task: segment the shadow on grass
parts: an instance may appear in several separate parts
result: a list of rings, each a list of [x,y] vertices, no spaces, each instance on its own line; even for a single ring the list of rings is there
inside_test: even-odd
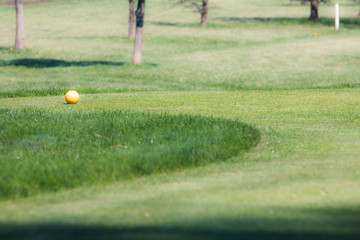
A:
[[[157,21],[155,22],[150,22],[151,24],[159,26],[177,26],[182,25],[178,23],[174,23],[166,22]]]
[[[316,23],[311,22],[308,18],[265,18],[259,17],[249,18],[229,17],[227,18],[221,17],[215,19],[223,22],[210,22],[206,28],[213,28],[217,29],[230,28],[237,27],[236,23],[245,23],[250,24],[248,23],[269,24],[284,24],[283,20],[288,24],[293,24],[313,26],[320,25],[327,26],[331,27],[334,26],[334,18],[320,18],[318,22]],[[166,22],[151,22],[151,24],[159,26],[179,27],[196,28],[202,28],[199,23],[191,23],[185,24]],[[355,18],[341,18],[341,26],[351,29],[352,28],[360,28],[360,18],[353,17]]]
[[[1,47],[0,45],[0,51],[9,51],[11,47]]]
[[[248,18],[228,17],[230,18],[216,18],[219,20],[227,22],[234,22],[249,23],[253,22],[266,23],[283,23],[284,20],[288,23],[303,24],[320,24],[328,26],[334,26],[334,19],[332,18],[327,18],[323,17],[319,19],[318,23],[314,23],[312,22],[307,18],[264,18],[260,17]],[[360,25],[360,18],[354,18],[356,17],[352,18],[341,18],[341,25],[344,25],[348,27],[359,27]]]
[[[29,68],[43,68],[64,67],[85,67],[97,65],[114,66],[122,66],[126,64],[123,62],[100,61],[69,61],[53,59],[36,59],[28,58],[26,59],[18,59],[7,61],[0,61],[0,66],[21,66]]]
[[[269,231],[215,231],[211,229],[195,230],[186,230],[174,228],[149,227],[127,228],[115,228],[95,226],[91,226],[51,224],[32,224],[28,225],[22,225],[2,226],[0,230],[0,238],[6,240],[10,239],[15,240],[44,240],[48,239],[55,240],[86,240],[120,239],[169,240],[213,240],[217,239],[238,240],[248,239],[257,240],[264,239],[269,240],[274,239],[278,240],[283,239],[312,240],[352,240],[359,239],[360,235],[349,233],[322,234],[321,232],[303,232]]]
[[[98,225],[62,224],[63,223],[41,224],[4,224],[0,225],[0,239],[26,240],[41,240],[50,239],[54,240],[67,239],[71,240],[114,239],[129,239],[166,240],[171,239],[204,240],[227,239],[227,240],[246,239],[258,240],[263,239],[269,240],[273,239],[322,240],[349,240],[360,239],[360,211],[348,209],[319,209],[299,209],[301,217],[292,219],[271,217],[265,218],[212,219],[211,224],[205,219],[201,222],[190,222],[183,226],[173,226],[169,225],[159,226],[119,227],[110,227]],[[301,213],[303,210],[305,215]]]

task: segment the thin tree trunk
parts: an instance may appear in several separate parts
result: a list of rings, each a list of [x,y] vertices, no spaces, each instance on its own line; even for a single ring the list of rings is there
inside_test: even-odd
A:
[[[311,8],[310,21],[315,22],[317,22],[319,18],[318,13],[318,7],[319,3],[318,0],[311,0]]]
[[[137,0],[129,0],[129,33],[128,38],[130,39],[134,39],[135,33],[135,9],[134,11],[135,5],[135,1]]]
[[[133,63],[136,64],[141,64],[142,62],[142,53],[143,33],[144,18],[145,8],[145,0],[138,0],[138,3],[136,13],[136,26],[135,45],[134,50]]]
[[[19,50],[24,50],[25,48],[25,33],[24,14],[24,9],[23,0],[15,0],[16,16],[16,36],[15,45],[14,49]]]
[[[208,10],[207,8],[208,0],[203,0],[202,2],[201,17],[201,26],[204,27],[207,25],[207,10]]]

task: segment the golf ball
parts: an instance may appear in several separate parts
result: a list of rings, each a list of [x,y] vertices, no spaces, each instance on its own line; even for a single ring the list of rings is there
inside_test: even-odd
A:
[[[79,101],[80,97],[78,93],[76,91],[72,90],[70,91],[68,91],[65,96],[65,101],[69,104],[75,104]]]

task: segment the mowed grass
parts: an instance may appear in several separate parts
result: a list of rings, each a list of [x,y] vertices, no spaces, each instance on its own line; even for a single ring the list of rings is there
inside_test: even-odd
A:
[[[155,92],[83,95],[78,105],[70,106],[64,104],[63,96],[0,99],[2,108],[21,109],[31,107],[39,112],[61,113],[65,114],[129,109],[160,114],[168,113],[213,116],[248,123],[257,127],[262,135],[260,143],[254,150],[225,162],[163,174],[147,176],[105,185],[84,186],[70,191],[63,190],[53,194],[44,194],[24,199],[3,201],[0,205],[2,228],[1,233],[3,237],[23,238],[59,235],[75,240],[80,236],[90,239],[122,237],[137,239],[217,239],[221,238],[238,239],[244,238],[263,239],[271,237],[278,239],[355,239],[360,235],[358,231],[360,198],[358,189],[360,185],[358,157],[360,153],[359,124],[359,89],[319,89],[315,90],[251,90],[232,92]]]
[[[200,14],[195,14],[192,9],[181,7],[173,7],[174,2],[157,0],[148,2],[146,9],[144,48],[144,64],[140,66],[132,66],[133,41],[127,40],[128,1],[59,1],[48,4],[26,6],[26,33],[28,50],[24,52],[15,52],[10,50],[14,43],[15,25],[13,7],[4,6],[0,7],[0,60],[1,92],[29,89],[80,89],[89,88],[97,90],[104,89],[187,90],[220,89],[231,90],[250,88],[301,88],[337,86],[343,84],[357,84],[360,72],[358,65],[360,52],[359,31],[358,6],[350,0],[340,1],[341,7],[342,24],[339,32],[332,31],[334,10],[333,3],[320,5],[320,21],[317,25],[307,21],[311,7],[298,4],[291,6],[287,1],[277,0],[269,2],[258,0],[253,1],[215,0],[210,3],[209,25],[206,29],[199,26]]]
[[[94,157],[93,163],[84,170],[108,169],[110,173],[89,181],[68,171],[63,172],[77,181],[77,185],[59,186],[70,179],[62,179],[51,188],[27,189],[33,196],[17,198],[16,194],[0,202],[0,238],[9,239],[122,239],[359,239],[360,185],[359,70],[359,21],[356,17],[359,9],[352,0],[341,0],[341,28],[338,33],[333,30],[334,3],[320,5],[320,23],[308,23],[309,6],[289,6],[289,1],[277,0],[272,1],[214,0],[210,2],[209,27],[199,28],[199,15],[186,8],[172,6],[170,1],[147,1],[144,46],[144,64],[138,67],[131,64],[133,42],[126,39],[127,29],[127,1],[59,1],[49,4],[26,7],[28,49],[24,52],[11,51],[14,39],[14,7],[0,7],[0,110],[3,114],[1,129],[8,129],[9,140],[1,141],[3,153],[22,163],[26,163],[23,148],[35,159],[38,154],[67,154],[73,159],[78,155]],[[121,130],[122,115],[133,115],[133,125],[128,136],[139,136],[151,141],[148,134],[140,132],[142,121],[170,121],[166,128],[149,124],[162,136],[167,136],[174,123],[197,119],[200,124],[174,130],[180,139],[189,139],[184,135],[199,135],[199,152],[219,152],[223,136],[237,136],[230,125],[249,124],[260,131],[261,139],[255,149],[230,155],[225,146],[224,157],[204,158],[207,162],[187,162],[180,170],[167,168],[166,161],[153,166],[156,174],[135,174],[125,179],[111,172],[107,162],[119,167],[115,159],[125,151],[131,151],[133,145],[124,144],[116,131],[104,130],[104,134],[88,134],[102,126]],[[203,126],[224,124],[223,132],[213,131],[219,141],[213,150]],[[78,105],[64,105],[64,93],[72,88],[82,93]],[[186,142],[175,142],[171,149],[190,149]],[[24,173],[35,161],[18,165],[18,171]],[[10,179],[22,179],[11,170],[1,172]],[[72,135],[82,139],[70,147],[67,141]],[[143,158],[150,151],[142,150],[138,142],[134,141],[136,147]],[[28,128],[14,127],[21,121],[12,121],[15,117],[22,120],[21,125]],[[45,116],[45,126],[41,125],[37,116]],[[43,150],[49,141],[52,152]],[[19,180],[18,184],[25,189],[27,182]],[[40,167],[47,168],[49,161],[40,157],[45,163]],[[75,115],[80,120],[71,125]],[[103,120],[109,116],[110,126]],[[108,133],[109,139],[100,138]]]

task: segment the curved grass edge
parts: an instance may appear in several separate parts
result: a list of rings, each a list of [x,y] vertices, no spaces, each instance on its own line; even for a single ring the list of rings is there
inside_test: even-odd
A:
[[[10,91],[0,92],[0,99],[8,98],[27,97],[31,97],[52,96],[65,95],[67,91],[71,90],[75,90],[80,94],[88,94],[109,93],[113,93],[144,92],[148,90],[142,89],[110,89],[112,88],[106,89],[100,89],[84,88],[78,89],[74,88],[74,89],[52,88],[48,88],[50,89],[29,89]],[[151,90],[154,91],[156,90]]]
[[[87,185],[108,183],[130,178],[185,169],[223,161],[252,149],[259,143],[261,136],[260,132],[256,128],[240,122],[221,118],[185,115],[157,114],[126,111],[82,112],[58,113],[26,108],[21,110],[5,109],[0,109],[0,123],[1,127],[0,144],[0,199],[6,199],[14,197],[25,197],[45,192],[52,192]]]
[[[12,98],[23,97],[33,97],[50,96],[54,96],[65,95],[67,91],[72,90],[76,90],[80,94],[90,94],[113,93],[125,93],[148,92],[156,92],[167,91],[167,89],[160,90],[148,89],[114,89],[110,88],[106,89],[96,89],[90,88],[72,89],[51,88],[47,89],[30,89],[10,91],[0,92],[0,99]],[[209,85],[208,88],[195,90],[197,91],[207,91],[211,90],[216,91],[237,91],[254,90],[261,91],[284,90],[302,90],[339,89],[347,89],[360,88],[360,83],[353,83],[355,84],[347,83],[342,83],[344,84],[339,84],[327,86],[303,87],[297,88],[270,88],[248,87],[238,86],[218,84],[219,85]],[[180,89],[176,91],[188,91],[190,90],[182,90]],[[190,91],[194,91],[194,89]]]

